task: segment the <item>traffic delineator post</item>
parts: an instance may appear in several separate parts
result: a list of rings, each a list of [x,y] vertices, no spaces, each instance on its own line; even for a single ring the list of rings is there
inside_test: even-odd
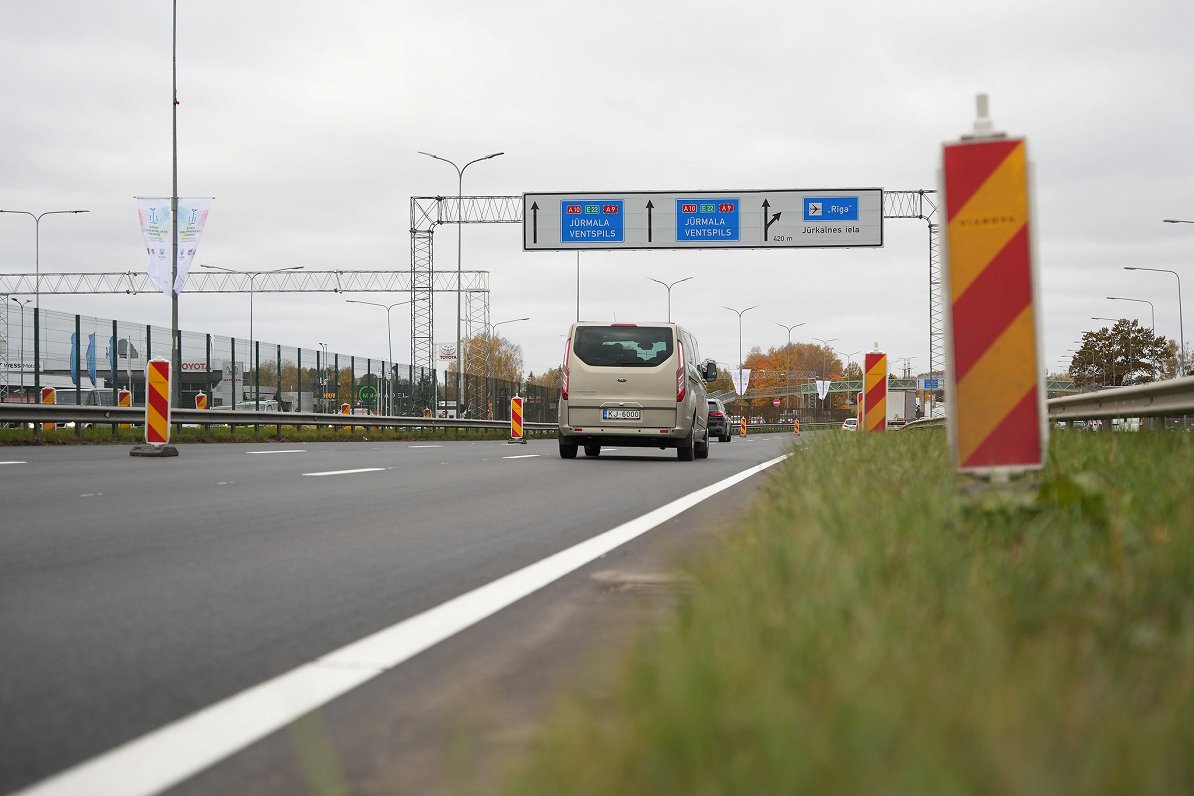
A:
[[[346,402],[341,404],[338,412],[342,415],[347,415],[351,414],[351,408],[350,404]],[[340,430],[346,428],[345,426],[339,426],[335,429]],[[347,427],[351,429],[353,427]]]
[[[862,431],[881,433],[886,431],[887,397],[887,378],[888,374],[887,355],[876,351],[867,353],[865,357],[864,389],[861,413],[862,417]]]
[[[745,416],[742,416],[740,423],[740,437],[747,437],[747,421]]]
[[[516,395],[511,398],[510,443],[526,444],[523,422],[524,399],[520,396]]]
[[[800,435],[800,423],[798,418],[793,421],[794,429],[794,435]]]
[[[130,408],[132,404],[131,405],[132,394],[130,390],[122,389],[118,393],[118,398],[117,400],[118,406],[123,407]],[[118,426],[123,429],[127,429],[132,428],[132,424],[122,423]]]
[[[45,405],[52,405],[56,404],[56,389],[52,387],[41,387],[40,402]],[[56,427],[55,423],[51,422],[42,424],[42,431],[53,431]]]
[[[195,395],[195,409],[201,411],[207,409],[207,397],[205,393],[200,392]]]
[[[145,445],[135,446],[129,453],[134,456],[178,456],[177,449],[169,444],[171,406],[170,401],[171,367],[169,360],[157,358],[149,360],[146,369],[146,392]]]
[[[1035,299],[1035,267],[1026,140],[992,133],[984,96],[980,96],[974,136],[942,146],[942,187],[946,218],[944,256],[945,290],[951,304],[947,313],[947,371],[952,406],[947,418],[951,448],[957,470],[999,477],[1043,467],[1048,434]]]

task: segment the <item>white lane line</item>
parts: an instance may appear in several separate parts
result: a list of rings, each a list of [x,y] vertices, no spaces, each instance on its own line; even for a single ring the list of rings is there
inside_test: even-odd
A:
[[[407,448],[414,449],[418,449],[439,448],[444,447],[441,445],[411,445]]]
[[[301,474],[305,477],[318,477],[340,475],[362,473],[369,472],[384,471],[386,468],[378,467],[372,467],[370,468],[362,468],[336,471],[314,472]]]
[[[339,649],[189,715],[33,785],[13,796],[68,796],[81,793],[101,793],[113,796],[150,796],[171,787],[419,653],[469,627],[689,509],[789,457],[787,453],[683,497],[628,522]]]
[[[307,451],[302,449],[296,449],[292,450],[272,450],[250,451],[244,452],[247,454],[263,455],[264,454],[277,454],[300,453],[304,453]]]
[[[95,497],[103,495],[102,491],[97,493],[87,493],[79,495],[80,498],[88,498]]]
[[[510,460],[511,459],[518,459],[535,458],[541,456],[541,454],[526,454],[522,455],[518,455],[501,457],[504,459]]]
[[[24,464],[28,463],[25,461],[0,461],[0,465]]]

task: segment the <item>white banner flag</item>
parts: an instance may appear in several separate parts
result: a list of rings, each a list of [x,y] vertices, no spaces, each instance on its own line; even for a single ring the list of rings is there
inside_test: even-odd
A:
[[[170,253],[172,247],[170,209],[170,198],[137,197],[139,218],[149,257],[149,278],[163,293],[170,293],[172,272]],[[209,212],[211,197],[180,197],[178,201],[179,226],[178,231],[178,260],[177,277],[173,286],[175,294],[182,291]]]
[[[751,369],[743,369],[740,371],[731,371],[731,377],[735,390],[738,395],[744,395],[749,384]]]
[[[816,389],[819,400],[825,400],[830,388],[831,382],[830,380],[816,380]]]

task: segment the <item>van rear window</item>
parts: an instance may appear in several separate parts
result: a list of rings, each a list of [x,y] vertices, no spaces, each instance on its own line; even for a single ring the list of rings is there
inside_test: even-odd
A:
[[[603,326],[599,327],[581,327],[577,329],[573,349],[574,355],[589,366],[626,367],[652,367],[664,363],[673,355],[672,327],[635,326],[631,327],[623,326],[613,327]]]

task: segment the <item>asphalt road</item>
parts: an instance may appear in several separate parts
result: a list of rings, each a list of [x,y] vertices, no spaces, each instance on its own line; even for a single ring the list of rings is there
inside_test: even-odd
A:
[[[776,434],[714,445],[709,460],[681,464],[672,451],[629,449],[561,462],[551,440],[520,446],[497,442],[181,445],[178,459],[135,459],[121,446],[0,448],[0,794],[21,789],[326,655],[786,452],[793,438]],[[493,615],[351,690],[177,786],[178,793],[319,793],[319,781],[356,793],[439,793],[465,777],[489,777],[507,751],[526,739],[551,690],[580,671],[594,646],[616,646],[667,598],[670,560],[694,540],[732,525],[767,476],[762,472]],[[465,736],[472,748],[466,765],[453,750]]]

